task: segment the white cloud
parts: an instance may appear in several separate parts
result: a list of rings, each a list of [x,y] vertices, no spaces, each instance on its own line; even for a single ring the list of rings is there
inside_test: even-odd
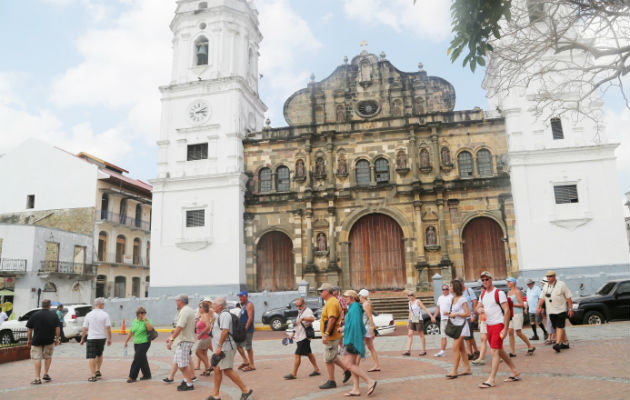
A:
[[[427,40],[440,41],[445,40],[450,34],[450,1],[419,0],[415,3],[411,0],[344,0],[344,10],[347,16],[364,24],[376,26],[385,25],[400,33],[407,32]]]

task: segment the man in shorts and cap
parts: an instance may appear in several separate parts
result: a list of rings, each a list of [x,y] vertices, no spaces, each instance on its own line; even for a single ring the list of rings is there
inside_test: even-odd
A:
[[[526,293],[528,308],[529,319],[533,333],[533,336],[528,339],[531,340],[539,340],[539,337],[537,333],[537,326],[541,328],[544,334],[544,339],[546,340],[548,335],[543,323],[542,322],[542,314],[536,313],[536,310],[541,293],[541,286],[535,285],[535,281],[530,278],[526,280],[527,289]]]
[[[168,350],[175,348],[174,364],[176,363],[180,371],[185,378],[177,388],[178,391],[187,391],[194,390],[193,379],[193,372],[190,360],[193,346],[195,341],[195,336],[194,332],[195,326],[195,313],[188,304],[189,300],[188,296],[184,294],[180,294],[175,299],[178,312],[177,315],[175,328],[166,342]]]
[[[253,357],[253,349],[252,345],[254,330],[254,305],[248,299],[248,291],[242,291],[238,294],[241,308],[240,315],[240,321],[246,332],[246,337],[245,341],[236,344],[237,346],[237,350],[243,359],[243,363],[237,368],[246,372],[256,370]],[[247,356],[245,353],[247,350]]]
[[[567,343],[565,328],[565,324],[567,317],[571,318],[573,316],[571,292],[564,282],[557,280],[555,271],[550,270],[546,273],[547,283],[542,286],[542,294],[539,300],[536,312],[539,314],[542,313],[542,306],[544,302],[552,327],[556,330],[556,342],[552,348],[557,352],[570,347]]]
[[[318,289],[320,295],[325,302],[320,321],[320,328],[322,336],[322,342],[324,349],[324,359],[328,374],[328,380],[318,388],[325,389],[336,388],[336,383],[334,375],[334,368],[335,364],[341,368],[345,369],[344,365],[338,356],[338,348],[339,344],[342,339],[342,335],[339,330],[342,314],[342,308],[335,296],[333,294],[333,286],[329,283],[323,283]],[[343,383],[347,382],[352,375],[349,370],[345,370]]]

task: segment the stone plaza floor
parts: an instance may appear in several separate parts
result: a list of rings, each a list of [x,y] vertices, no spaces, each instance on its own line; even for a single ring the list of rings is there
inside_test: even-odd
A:
[[[630,399],[630,323],[617,322],[598,326],[580,326],[568,328],[571,349],[556,353],[541,341],[533,342],[537,349],[534,356],[527,356],[525,347],[517,337],[517,358],[513,359],[521,373],[522,381],[511,383],[502,382],[510,371],[501,363],[496,387],[484,390],[478,389],[477,385],[486,379],[490,369],[489,362],[483,366],[472,366],[473,375],[447,381],[445,375],[451,371],[453,356],[450,345],[444,358],[437,358],[432,355],[439,349],[439,336],[427,337],[428,356],[419,357],[420,342],[418,336],[414,337],[412,357],[401,356],[407,340],[403,326],[398,328],[395,335],[377,338],[375,343],[381,359],[382,372],[369,373],[379,382],[372,399],[584,399]],[[194,391],[177,392],[176,387],[181,378],[179,372],[173,385],[161,382],[170,369],[173,354],[166,349],[164,341],[168,334],[162,333],[148,352],[153,379],[131,384],[125,383],[134,351],[132,346],[127,357],[123,357],[122,344],[124,336],[115,335],[113,346],[106,348],[101,380],[95,383],[88,382],[89,370],[85,355],[85,348],[73,341],[56,348],[50,372],[53,381],[40,385],[30,385],[33,375],[33,365],[31,360],[0,364],[0,399],[167,399],[204,399],[212,393],[213,377],[199,377]],[[257,371],[239,373],[245,383],[255,391],[251,399],[301,399],[342,399],[351,386],[341,385],[341,372],[336,370],[338,388],[320,391],[317,386],[324,381],[323,377],[306,377],[312,370],[309,362],[304,358],[296,380],[286,381],[282,378],[292,368],[294,345],[285,346],[281,345],[282,332],[256,332],[254,346]],[[238,400],[241,392],[224,376],[221,394],[223,400]],[[313,347],[321,370],[326,370],[321,356],[321,340],[313,340]],[[367,369],[373,362],[369,356],[361,365]],[[367,386],[361,383],[362,397],[366,397]],[[525,335],[530,336],[532,330],[524,329]]]

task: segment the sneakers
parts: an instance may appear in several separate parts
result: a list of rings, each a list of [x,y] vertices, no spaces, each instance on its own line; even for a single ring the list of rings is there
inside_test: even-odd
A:
[[[553,345],[553,349],[557,352],[559,353],[561,350],[561,345],[560,345],[556,343],[556,344]]]
[[[168,379],[170,378],[166,377],[161,380],[165,383],[172,383],[175,381],[172,379]]]
[[[321,389],[327,389],[336,388],[336,382],[334,381],[328,380],[323,384],[318,387]]]
[[[478,358],[470,362],[473,364],[476,365],[485,365],[485,361],[481,359]]]
[[[570,347],[568,343],[564,344],[566,343],[562,343],[561,345],[560,343],[560,348],[563,349],[569,349]],[[45,375],[43,379],[46,379]]]
[[[536,335],[535,335],[531,337],[530,336],[529,340],[539,340],[539,337]]]
[[[445,357],[445,352],[446,351],[442,350],[441,351],[433,355],[436,357]]]
[[[184,381],[182,381],[182,383],[178,386],[177,387],[177,391],[187,391],[194,390],[194,385],[187,386],[189,385]]]

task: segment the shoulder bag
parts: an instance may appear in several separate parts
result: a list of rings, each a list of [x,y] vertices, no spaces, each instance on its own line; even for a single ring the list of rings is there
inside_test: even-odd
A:
[[[451,307],[449,311],[449,316],[445,330],[445,334],[449,337],[453,339],[456,339],[460,337],[462,331],[465,324],[460,325],[460,326],[453,324],[450,317],[450,312],[451,314],[453,304],[451,304]]]

